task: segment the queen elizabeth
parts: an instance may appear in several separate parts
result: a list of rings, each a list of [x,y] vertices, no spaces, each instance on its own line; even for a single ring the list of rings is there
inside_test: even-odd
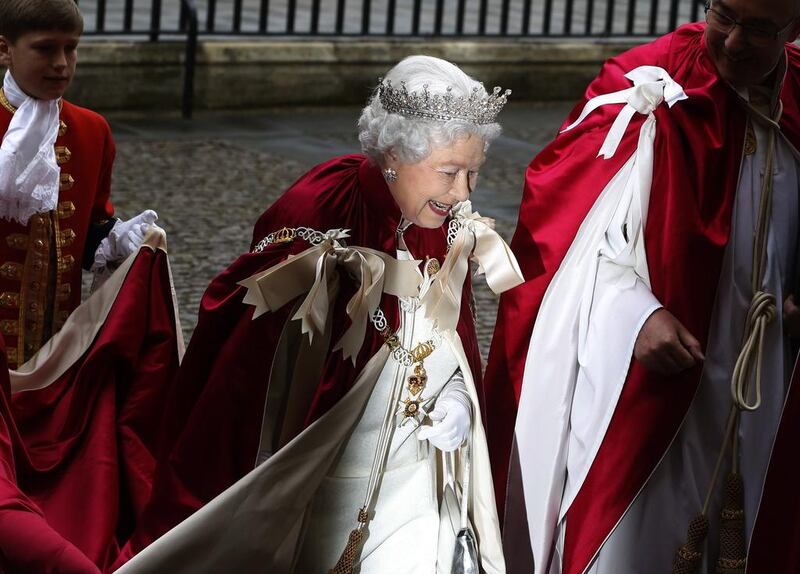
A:
[[[331,159],[307,172],[262,215],[255,226],[252,248],[213,281],[203,297],[199,323],[180,371],[168,413],[153,492],[142,521],[123,553],[123,574],[151,572],[406,573],[505,571],[480,407],[481,365],[471,307],[470,259],[475,261],[496,293],[522,282],[514,256],[486,219],[471,211],[470,202],[489,143],[501,133],[496,120],[509,92],[490,93],[453,64],[433,57],[411,56],[398,64],[381,80],[358,122],[363,153]]]

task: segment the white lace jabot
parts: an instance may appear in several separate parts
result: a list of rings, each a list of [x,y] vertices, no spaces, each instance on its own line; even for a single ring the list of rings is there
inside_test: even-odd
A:
[[[3,88],[9,102],[17,108],[0,146],[0,217],[26,224],[34,213],[45,212],[55,209],[58,198],[60,170],[56,160],[54,147],[59,127],[59,100],[44,101],[26,95],[19,87],[9,72],[5,73]]]

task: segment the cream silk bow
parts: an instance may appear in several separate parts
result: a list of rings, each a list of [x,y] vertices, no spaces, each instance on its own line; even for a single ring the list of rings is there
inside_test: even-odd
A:
[[[561,133],[571,130],[582,122],[594,110],[604,105],[626,103],[616,118],[598,154],[606,159],[613,157],[632,118],[637,113],[651,117],[654,111],[664,101],[670,108],[676,103],[687,98],[683,88],[673,80],[666,70],[655,66],[641,66],[625,74],[625,77],[633,82],[634,86],[623,90],[595,97],[588,101],[578,118],[570,125],[564,129]]]
[[[453,241],[444,262],[433,283],[422,299],[425,309],[426,318],[437,321],[439,331],[456,330],[460,313],[462,288],[469,268],[470,255],[479,263],[478,273],[485,273],[488,286],[497,295],[524,282],[520,268],[510,248],[494,230],[494,221],[472,211],[471,202],[466,201],[459,204],[454,213],[455,219],[450,224],[457,227]]]
[[[253,320],[268,311],[275,311],[302,294],[308,293],[291,320],[301,320],[302,330],[312,342],[314,335],[323,335],[332,310],[331,301],[335,300],[339,287],[337,267],[343,267],[359,284],[359,288],[347,304],[346,311],[352,323],[333,350],[342,349],[345,359],[350,358],[354,363],[363,342],[368,319],[378,307],[383,292],[400,297],[417,296],[421,280],[417,268],[420,261],[399,261],[387,254],[363,247],[342,247],[336,240],[326,239],[320,243],[266,270],[238,283],[248,290],[242,302],[255,306]]]

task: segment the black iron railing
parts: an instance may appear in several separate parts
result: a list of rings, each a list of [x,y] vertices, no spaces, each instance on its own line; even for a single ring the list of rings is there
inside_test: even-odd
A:
[[[185,52],[184,71],[184,82],[182,98],[182,114],[185,119],[191,119],[193,110],[195,66],[198,40],[198,16],[195,0],[181,0],[180,7],[180,24],[182,30],[186,30],[187,36]]]
[[[702,14],[703,0],[167,0],[78,0],[85,22],[85,34],[91,36],[121,36],[140,37],[154,42],[167,37],[186,39],[182,108],[184,117],[192,117],[196,49],[199,36],[293,36],[316,37],[329,36],[416,37],[543,37],[566,38],[652,37],[672,30],[682,23],[697,20]]]
[[[205,36],[405,36],[569,37],[654,36],[670,31],[682,23],[702,18],[702,0],[197,0],[198,35]],[[90,35],[125,35],[142,36],[156,42],[161,36],[182,35],[188,33],[191,18],[187,0],[79,0],[86,22],[86,33]]]

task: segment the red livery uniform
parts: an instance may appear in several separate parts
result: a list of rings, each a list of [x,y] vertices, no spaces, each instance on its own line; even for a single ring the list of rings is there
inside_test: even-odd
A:
[[[115,154],[115,147],[108,124],[99,114],[63,101],[60,118],[60,128],[55,148],[57,161],[61,169],[59,199],[56,209],[47,213],[34,214],[26,225],[4,219],[0,220],[0,331],[6,341],[9,365],[12,369],[26,361],[62,326],[71,312],[79,305],[81,297],[81,264],[90,267],[94,251],[113,225],[113,208],[109,199],[112,165]],[[7,130],[15,109],[0,90],[0,140]]]

